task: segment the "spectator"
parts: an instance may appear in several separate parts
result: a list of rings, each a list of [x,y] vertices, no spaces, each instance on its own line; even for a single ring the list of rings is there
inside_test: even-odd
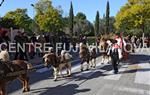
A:
[[[23,38],[21,32],[22,31],[18,31],[18,33],[15,37],[14,39],[16,44],[16,50],[15,59],[14,57],[15,61],[17,59],[24,60],[23,56],[23,52],[20,48],[18,49],[19,44],[20,45],[23,46]]]

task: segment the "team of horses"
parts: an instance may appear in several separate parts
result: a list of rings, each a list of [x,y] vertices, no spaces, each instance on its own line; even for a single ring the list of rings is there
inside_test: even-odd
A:
[[[6,92],[5,88],[8,83],[9,82],[14,81],[12,80],[18,79],[20,80],[23,86],[23,92],[27,92],[30,91],[29,81],[29,77],[27,72],[23,73],[13,76],[7,76],[8,73],[11,73],[23,70],[25,70],[25,71],[32,68],[32,64],[24,60],[16,60],[10,61],[9,56],[9,54],[7,50],[4,50],[0,52],[0,77],[1,75],[0,82],[0,95],[6,95]],[[59,72],[61,77],[62,76],[63,77],[62,71],[65,70],[66,70],[67,74],[67,76],[71,76],[71,63],[72,55],[67,52],[66,50],[62,50],[60,55],[58,56],[54,51],[53,53],[53,48],[51,48],[48,53],[46,53],[43,57],[44,62],[44,66],[48,67],[52,67],[54,72],[54,80],[56,81],[58,77]],[[88,65],[91,63],[91,65],[90,66],[95,68],[96,64],[96,50],[95,48],[91,49],[87,49],[89,48],[85,45],[81,45],[79,54],[81,61],[81,68],[83,64],[86,61]],[[84,69],[80,70],[83,71],[83,70]],[[89,63],[90,60],[91,62]],[[89,67],[88,68],[89,70]],[[65,68],[67,69],[64,69]]]
[[[5,77],[8,73],[16,71],[32,69],[32,65],[26,61],[22,60],[18,60],[10,61],[9,59],[9,55],[7,51],[1,51],[0,56],[0,58],[3,60],[0,60],[0,75],[5,78],[0,79],[0,95],[4,95],[6,94],[5,89],[5,87],[8,82],[13,80],[19,78],[21,82],[23,85],[23,92],[25,92],[30,91],[29,82],[29,77],[27,73],[21,74],[14,76],[9,77]],[[48,53],[46,53],[43,57],[44,62],[44,66],[48,67],[52,67],[53,71],[54,79],[55,82],[58,78],[59,73],[61,77],[65,77],[64,76],[62,72],[65,70],[66,70],[67,76],[71,76],[71,63],[72,55],[68,52],[66,50],[62,50],[60,55],[58,56],[53,50],[53,48],[51,48]],[[91,68],[95,68],[96,66],[96,47],[89,48],[86,44],[80,43],[79,48],[79,57],[81,61],[80,63],[81,65],[80,70],[83,71],[84,71],[84,65],[85,67],[84,63],[86,63],[86,68],[85,70],[89,70]],[[104,60],[109,58],[110,57],[107,53],[108,48],[111,44],[111,40],[107,39],[103,39],[100,45],[100,46],[103,51],[104,52],[101,52],[103,60],[102,59],[102,63],[104,63]]]

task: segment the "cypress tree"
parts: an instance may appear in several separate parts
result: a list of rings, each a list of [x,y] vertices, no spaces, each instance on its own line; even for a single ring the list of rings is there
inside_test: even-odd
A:
[[[98,35],[99,33],[99,12],[97,10],[95,21],[95,35]]]
[[[110,16],[109,18],[110,12],[109,0],[108,2],[107,0],[106,11],[106,25],[105,23],[106,27],[105,34],[109,33],[109,20]]]
[[[73,36],[73,30],[74,24],[73,25],[74,20],[74,16],[73,9],[72,1],[70,7],[69,20],[69,26],[70,30],[71,34],[70,32],[71,36]]]

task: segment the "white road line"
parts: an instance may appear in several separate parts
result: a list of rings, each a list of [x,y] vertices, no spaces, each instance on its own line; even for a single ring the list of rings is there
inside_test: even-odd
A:
[[[120,74],[113,74],[113,70],[110,71],[103,74],[106,74],[106,76],[104,76],[104,79],[111,80],[119,80],[122,74],[118,73]],[[121,68],[120,67],[119,72],[123,72],[127,69],[125,68]],[[126,66],[125,65],[125,67],[126,67]]]
[[[146,63],[142,64],[138,64],[138,65],[140,68],[141,69],[136,72],[135,81],[134,82],[139,84],[143,84],[150,85],[150,64],[149,63]]]
[[[100,92],[101,94],[104,90],[104,92],[108,90],[113,90],[112,93],[112,95],[117,95],[113,93],[115,93],[115,91],[123,92],[127,94],[123,94],[126,95],[128,94],[126,93],[132,93],[134,95],[150,95],[150,91],[148,90],[137,88],[135,88],[131,87],[133,88],[129,87],[122,86],[107,84],[105,84],[102,89],[98,91],[96,95],[99,95]]]
[[[139,94],[142,95],[150,95],[150,91],[149,90],[145,90],[137,88],[126,87],[120,86],[122,87],[117,87],[115,90],[124,92],[135,93],[139,95]]]
[[[79,77],[77,76],[88,78],[95,73],[99,71],[100,72],[105,72],[105,70],[99,69],[97,70],[93,70],[85,71],[75,75],[73,76]]]

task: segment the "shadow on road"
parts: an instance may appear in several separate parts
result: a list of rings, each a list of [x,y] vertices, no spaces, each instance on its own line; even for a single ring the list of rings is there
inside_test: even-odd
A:
[[[132,64],[143,63],[145,62],[150,63],[150,55],[138,54],[131,54],[130,57],[130,61],[131,59]]]
[[[39,91],[43,92],[42,93],[41,95],[52,95],[50,94],[55,95],[74,95],[72,94],[83,92],[90,91],[90,89],[80,89],[78,90],[79,85],[75,84],[70,84],[66,85],[60,84],[62,85],[59,85],[55,87],[34,89],[30,88],[33,90],[30,92],[35,93]],[[75,76],[73,76],[81,73],[80,71],[74,72],[72,77],[68,78],[64,78],[62,79],[67,79],[69,80],[66,84],[71,81],[73,80],[78,81],[84,80],[83,83],[87,81],[88,80],[96,78],[103,76],[107,76],[109,74],[103,74],[105,73],[100,71],[103,70],[105,70],[105,72],[108,72],[112,70],[112,66],[111,64],[107,64],[107,65],[102,66],[104,67],[98,66],[96,70],[98,70],[91,75],[89,77]],[[141,64],[145,62],[149,62],[150,61],[150,57],[149,55],[135,54],[130,54],[129,58],[130,63],[129,65],[137,64]],[[30,84],[33,84],[43,80],[49,79],[53,78],[52,77],[52,72],[48,71],[49,72],[45,72],[40,74],[41,73],[36,73],[30,74],[31,78],[30,76]],[[8,93],[11,93],[23,87],[21,85],[18,81],[14,81],[16,82],[13,82],[9,85],[7,87]],[[119,73],[134,73],[138,70],[143,71],[149,71],[149,69],[142,69],[138,68],[140,69],[135,69],[129,70],[122,72]],[[125,64],[129,62],[123,62]],[[59,81],[63,80],[61,79],[59,80],[57,81]],[[95,71],[95,70],[96,69],[92,70]],[[121,66],[120,64],[119,67]],[[84,74],[86,74],[85,72]],[[49,78],[50,76],[51,78]],[[54,93],[56,94],[53,94]]]
[[[79,86],[76,84],[69,84],[65,85],[59,85],[55,87],[48,87],[44,88],[34,89],[31,90],[31,94],[41,93],[38,95],[73,95],[78,93],[82,93],[90,91],[90,89],[89,88],[85,89],[78,89]]]

